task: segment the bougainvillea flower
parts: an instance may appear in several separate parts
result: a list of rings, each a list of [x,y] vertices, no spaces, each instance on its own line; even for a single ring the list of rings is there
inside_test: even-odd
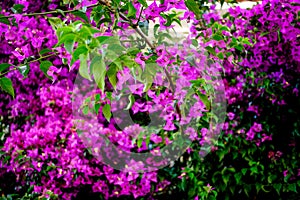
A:
[[[53,83],[57,80],[59,72],[60,73],[62,69],[62,68],[59,69],[54,66],[50,66],[47,72],[47,75],[51,77],[52,77],[52,83]]]

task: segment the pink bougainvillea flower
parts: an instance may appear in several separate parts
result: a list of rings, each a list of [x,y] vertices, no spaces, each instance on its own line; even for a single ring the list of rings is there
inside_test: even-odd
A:
[[[160,16],[161,9],[158,7],[156,1],[155,1],[149,5],[144,11],[145,16],[147,20],[150,20],[155,21],[155,17],[156,19],[159,15]]]
[[[269,136],[265,134],[262,134],[262,136],[263,136],[261,140],[262,140],[262,142],[270,140],[269,141],[273,140],[272,139],[272,135],[269,135]]]
[[[142,96],[143,90],[144,85],[142,84],[131,84],[129,85],[128,86],[128,87],[130,91],[132,94],[136,94],[140,96]]]
[[[137,63],[141,65],[142,69],[146,68],[145,67],[145,61],[151,56],[144,56],[141,52],[137,54],[135,60]]]
[[[253,126],[251,128],[256,132],[261,132],[262,130],[262,125],[258,123],[254,122]]]
[[[164,130],[171,131],[176,130],[176,128],[173,122],[169,121],[167,121],[164,127]]]
[[[63,68],[59,68],[59,69],[54,66],[50,66],[47,72],[47,75],[51,77],[52,77],[52,83],[53,83],[57,80],[59,72],[60,73],[62,69]]]
[[[194,140],[198,139],[198,135],[194,128],[190,127],[189,126],[186,130],[186,134],[189,135],[190,140]]]
[[[154,142],[155,143],[161,143],[162,141],[162,137],[157,135],[157,134],[152,133],[150,137],[150,140]]]
[[[255,136],[255,131],[252,129],[250,129],[246,134],[247,138],[245,139],[249,140],[253,140]]]
[[[231,112],[230,111],[227,115],[229,120],[233,120],[235,116],[235,114]]]

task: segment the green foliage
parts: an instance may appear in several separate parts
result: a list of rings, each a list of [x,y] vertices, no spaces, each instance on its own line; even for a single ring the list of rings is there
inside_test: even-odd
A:
[[[111,106],[109,104],[105,104],[103,107],[102,112],[107,121],[110,121],[111,115],[112,117],[111,110]]]
[[[96,83],[101,90],[104,91],[105,86],[105,82],[106,70],[106,66],[104,62],[104,61],[101,56],[97,55],[98,56],[95,56],[91,62],[91,70],[92,72]]]
[[[41,61],[40,64],[40,68],[41,70],[45,75],[46,76],[49,78],[50,78],[47,73],[49,68],[51,67],[49,66],[53,66],[52,62],[50,61],[46,61],[48,60],[44,61]]]
[[[15,94],[12,82],[9,78],[3,77],[1,78],[0,79],[0,87],[3,91],[8,93],[9,94],[14,98],[15,96]]]

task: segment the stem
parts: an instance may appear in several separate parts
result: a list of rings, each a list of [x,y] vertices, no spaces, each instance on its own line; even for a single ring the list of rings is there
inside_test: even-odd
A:
[[[8,73],[13,71],[17,69],[17,67],[15,67],[11,69],[1,74],[0,73],[0,77],[5,75],[8,74]]]
[[[60,14],[71,13],[77,11],[79,11],[79,9],[71,9],[73,10],[60,11],[56,10],[44,12],[38,13],[20,14],[23,16],[36,16],[40,15],[55,14]],[[12,15],[9,15],[7,16],[1,16],[0,19],[5,18],[12,18],[16,16]],[[94,4],[93,4],[86,7],[87,8],[95,7],[96,6],[100,4],[98,3]]]
[[[133,28],[145,41],[151,49],[153,52],[155,48],[154,46],[149,40],[145,34],[137,27],[133,27]]]
[[[131,20],[127,18],[124,14],[120,12],[119,14],[121,18],[128,22],[131,27],[141,36],[152,50],[156,49],[155,48],[154,45],[150,42],[146,35],[140,30],[136,24],[133,24]]]
[[[32,63],[37,61],[53,56],[58,54],[55,52],[53,53],[55,54],[50,54],[45,56],[41,56],[40,58],[33,60],[27,63]]]
[[[117,11],[113,9],[108,1],[103,0],[99,0],[98,3],[87,6],[87,8],[95,7],[96,6],[101,4],[107,7],[107,8],[111,13],[115,13],[118,12],[120,17],[124,20],[129,23],[129,24],[143,39],[151,49],[154,52],[155,47],[143,32],[139,29],[138,24],[134,24],[124,13],[120,12]],[[39,13],[22,14],[22,16],[34,16],[52,14],[60,14],[71,13],[77,11],[79,11],[79,9],[72,9],[74,10],[61,11],[57,11],[57,10]],[[175,87],[171,79],[170,74],[166,71],[168,70],[164,69],[165,72],[168,80],[170,84],[173,95],[175,91]],[[30,63],[35,62],[40,60],[51,56],[56,55],[56,52],[55,54],[51,54],[37,59],[29,62]],[[180,117],[181,119],[181,112],[179,107],[177,103],[176,104],[176,110]],[[19,67],[16,67],[0,75],[1,76],[12,71],[17,69]],[[15,16],[13,15],[7,15],[9,16],[4,16],[0,17],[0,19],[5,18],[11,18]],[[140,15],[138,20],[140,20],[141,14],[143,10],[143,8],[142,7]]]
[[[39,61],[40,60],[53,56],[58,54],[56,53],[53,54],[51,54],[44,56],[43,56],[37,59],[30,61],[27,63],[24,64],[26,65],[27,64],[28,64]],[[21,67],[21,66],[15,66],[15,67],[5,72],[0,74],[0,77],[5,75],[15,70],[16,70]],[[22,67],[23,66],[24,66],[23,64]]]
[[[144,7],[142,7],[137,21],[137,26],[140,21],[141,17]]]

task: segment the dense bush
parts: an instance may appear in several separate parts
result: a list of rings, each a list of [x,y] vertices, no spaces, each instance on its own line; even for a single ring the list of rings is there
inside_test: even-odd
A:
[[[206,14],[194,1],[164,1],[160,3],[154,2],[142,11],[141,6],[146,6],[144,1],[124,2],[113,1],[111,7],[107,2],[89,1],[48,1],[30,2],[24,1],[2,2],[2,15],[0,15],[1,51],[0,79],[2,90],[11,94],[1,93],[1,130],[1,175],[0,188],[4,198],[14,195],[13,199],[33,199],[37,198],[62,199],[105,199],[112,198],[131,199],[135,198],[148,199],[229,199],[233,198],[260,199],[296,199],[300,185],[299,146],[299,111],[300,105],[298,94],[300,65],[299,54],[300,36],[299,3],[282,0],[267,0],[249,10],[233,8],[223,16],[219,16],[213,5]],[[73,122],[72,96],[78,70],[83,78],[90,79],[84,68],[89,61],[79,49],[83,46],[93,50],[99,46],[97,38],[111,37],[114,31],[124,33],[136,24],[141,15],[144,20],[155,20],[159,22],[160,28],[156,39],[163,38],[164,29],[169,30],[173,24],[187,18],[191,25],[190,36],[185,45],[193,44],[198,49],[205,48],[208,52],[205,59],[201,52],[191,51],[206,61],[213,61],[222,72],[226,96],[228,102],[227,117],[221,136],[210,150],[207,156],[203,158],[201,147],[207,142],[209,122],[204,120],[197,125],[198,134],[189,133],[194,140],[190,147],[176,162],[162,169],[141,173],[116,170],[95,158],[80,137]],[[179,65],[177,81],[183,85],[190,84],[196,87],[206,86],[193,79],[199,77],[201,73],[191,68],[191,62],[187,63],[182,58],[190,52],[173,47],[164,49],[162,45],[145,51],[135,50],[126,54],[132,57],[122,57],[120,63],[114,62],[116,66],[122,65],[122,70],[108,73],[107,78],[99,77],[97,94],[94,100],[99,100],[104,91],[108,94],[115,87],[122,88],[121,82],[127,80],[118,73],[130,74],[126,67],[144,65],[155,61],[159,67]],[[146,151],[150,143],[159,150],[161,141],[167,142],[173,138],[172,133],[179,126],[171,121],[161,128],[169,133],[167,140],[162,137],[161,132],[145,141],[137,140],[133,147],[129,135],[140,130],[138,125],[128,132],[121,132],[113,126],[113,118],[104,108],[109,99],[101,99],[101,107],[97,107],[98,119],[103,125],[101,134],[110,134],[110,139],[115,141],[125,149]],[[158,93],[152,95],[152,90],[145,96],[166,106],[171,104],[168,98],[172,98],[172,90],[163,89]],[[146,107],[138,107],[142,104],[138,97],[142,90],[135,90],[131,111],[138,111],[145,117],[144,110],[151,111]],[[209,101],[202,96],[194,108],[201,109],[209,107]],[[22,15],[17,13],[38,13],[54,10],[59,17],[47,14]],[[167,13],[172,8],[185,10],[183,16]],[[120,14],[125,13],[125,19],[111,12],[113,8],[120,7]],[[145,84],[155,85],[160,83],[145,78]],[[140,27],[147,34],[142,28],[147,25],[146,21],[141,20]],[[205,118],[209,114],[200,112],[195,114]],[[79,34],[75,37],[65,37],[68,33]],[[131,163],[131,167],[139,169],[138,163]],[[69,14],[64,10],[79,9]],[[175,118],[181,113],[173,112]],[[136,124],[147,123],[136,120]],[[13,14],[12,18],[2,17]],[[185,80],[194,80],[191,84]]]

